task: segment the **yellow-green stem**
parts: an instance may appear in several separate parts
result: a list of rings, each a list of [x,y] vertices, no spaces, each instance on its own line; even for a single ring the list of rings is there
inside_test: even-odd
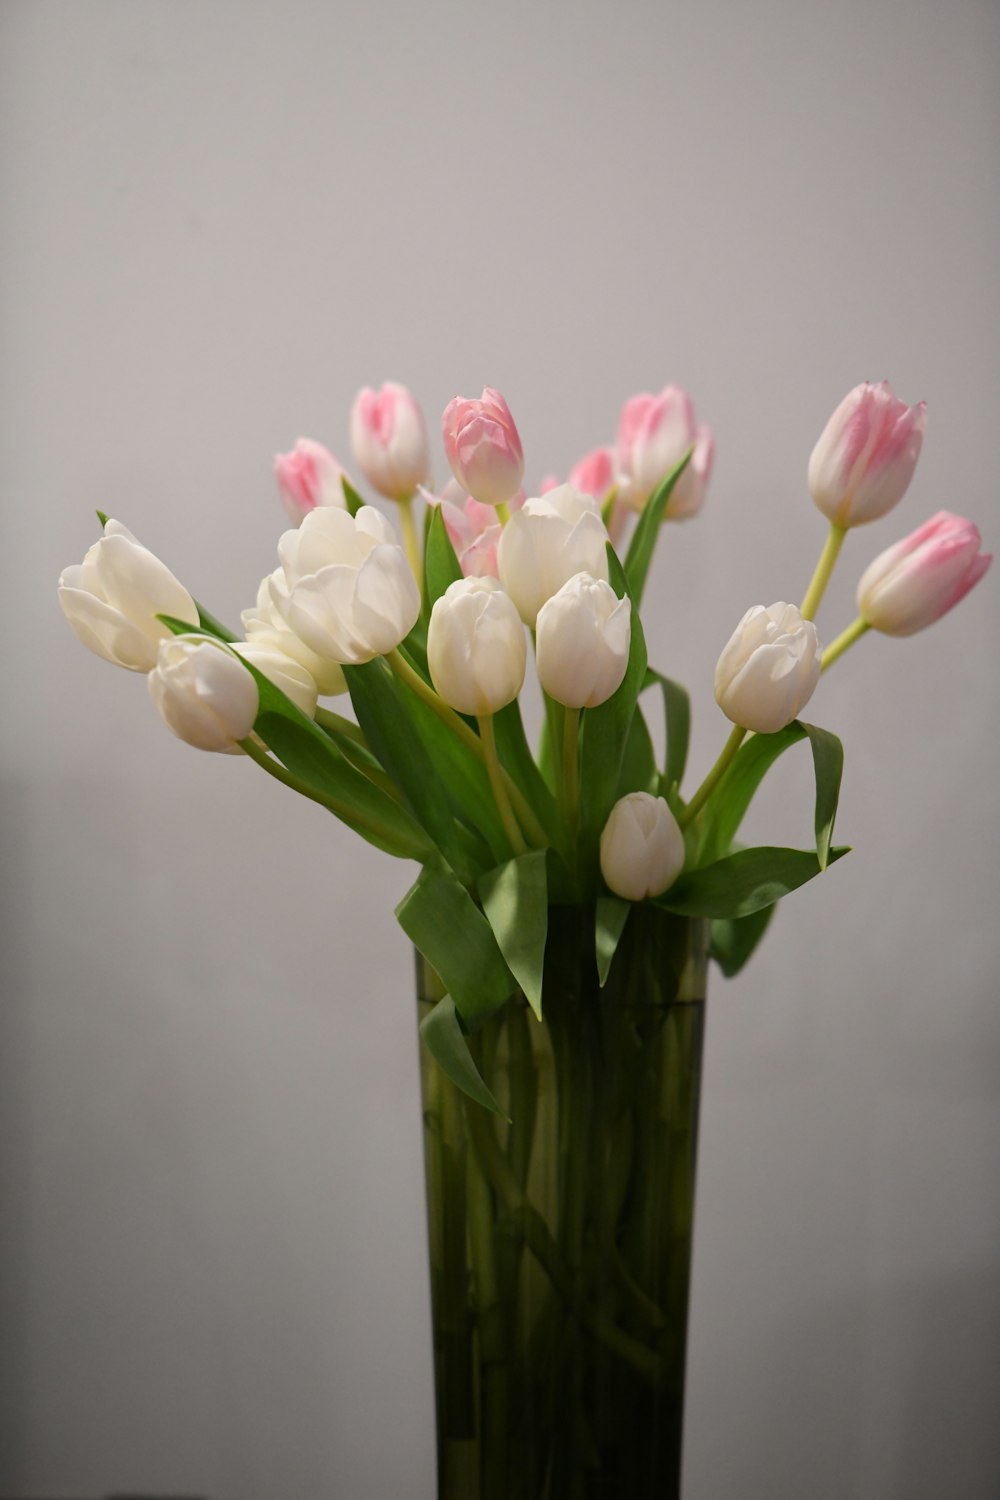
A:
[[[745,728],[737,725],[733,728],[717,761],[679,817],[678,822],[683,827],[690,823],[704,805],[722,778],[736,754],[747,732]]]
[[[852,645],[871,628],[866,621],[859,617],[850,625],[823,651],[821,661],[821,671],[825,671]]]
[[[506,525],[510,518],[510,511],[507,503],[501,503],[495,507],[498,519],[502,529]]]
[[[485,752],[485,764],[490,783],[506,834],[515,854],[527,853],[527,847],[513,812],[504,782],[504,775],[498,759],[492,714],[478,717],[481,743]]]
[[[567,834],[572,852],[575,847],[579,810],[579,772],[578,739],[580,720],[580,708],[566,707],[564,712],[562,742],[562,776],[560,786]]]
[[[422,555],[412,509],[412,496],[398,502],[401,526],[405,550],[419,588],[423,588],[423,568]]]
[[[802,603],[800,612],[804,620],[813,620],[823,597],[847,533],[847,529],[831,522],[831,527],[813,576]]]
[[[363,732],[357,724],[343,716],[318,706],[315,713],[315,721],[320,727],[349,739],[365,749],[369,749],[367,740]]]

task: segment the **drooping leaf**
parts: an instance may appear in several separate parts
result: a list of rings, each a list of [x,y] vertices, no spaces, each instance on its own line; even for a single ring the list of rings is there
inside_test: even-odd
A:
[[[603,989],[608,977],[612,961],[632,908],[632,902],[614,896],[603,896],[598,898],[596,906],[595,940],[599,986]]]
[[[664,514],[672,491],[691,458],[693,447],[682,458],[661,482],[644,507],[630,542],[624,565],[630,593],[637,610],[641,604],[647,577]]]
[[[485,914],[504,958],[535,1014],[541,1020],[543,967],[547,929],[548,901],[545,850],[533,850],[507,861],[479,878],[478,889]]]
[[[475,1027],[495,1012],[515,990],[516,984],[498,946],[489,923],[464,886],[451,872],[425,868],[396,909],[397,920],[414,944],[436,971],[468,1027]]]
[[[842,776],[844,755],[842,741],[831,732],[803,722],[801,726],[809,738],[813,757],[816,791],[814,822],[817,854],[821,867],[825,868],[828,863]]]
[[[504,1118],[508,1118],[483,1080],[472,1056],[452,997],[447,993],[421,1021],[419,1030],[424,1043],[435,1060],[450,1080],[472,1100]]]
[[[741,918],[773,903],[822,872],[816,852],[777,847],[764,846],[740,850],[682,876],[655,904],[684,916],[707,918]],[[849,852],[847,847],[831,848],[828,863],[832,864]]]
[[[710,928],[710,956],[716,960],[725,977],[732,977],[744,967],[763,937],[776,910],[775,905],[769,905],[741,918],[726,918],[712,920]]]
[[[652,684],[660,684],[664,706],[666,750],[664,770],[660,780],[660,794],[664,796],[671,786],[680,786],[685,773],[690,737],[691,714],[689,694],[682,685],[648,667],[643,689]]]
[[[433,606],[437,599],[443,596],[449,586],[463,577],[462,570],[444,522],[441,506],[437,505],[429,508],[429,518],[425,556],[425,570],[426,592],[428,607]]]

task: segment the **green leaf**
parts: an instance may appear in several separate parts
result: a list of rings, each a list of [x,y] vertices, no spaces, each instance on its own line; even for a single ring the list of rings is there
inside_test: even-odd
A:
[[[425,572],[427,601],[429,608],[443,595],[451,584],[462,579],[463,574],[445,525],[440,504],[429,508],[430,518],[428,528],[425,555]]]
[[[632,908],[632,903],[619,897],[598,897],[596,908],[595,940],[599,986],[603,988],[607,980],[613,958]]]
[[[359,509],[366,503],[362,496],[355,489],[346,475],[341,475],[341,482],[344,495],[346,508],[352,517],[356,516]]]
[[[829,860],[833,828],[838,805],[844,758],[843,747],[839,738],[833,733],[803,722],[801,726],[809,738],[813,757],[816,791],[814,822],[817,854],[821,867],[825,869]]]
[[[104,512],[97,508],[96,514],[103,529],[106,527],[110,518]]]
[[[663,697],[666,735],[666,752],[664,769],[660,782],[660,792],[663,796],[671,787],[682,783],[686,767],[690,736],[691,714],[689,694],[682,685],[649,668],[647,672],[644,687],[656,683],[660,685]]]
[[[814,851],[763,846],[738,851],[681,877],[655,904],[684,916],[706,918],[741,918],[774,903],[821,872],[819,861]],[[830,849],[829,865],[850,852],[847,847]]]
[[[542,983],[547,926],[548,904],[545,850],[534,850],[512,859],[483,875],[477,883],[486,916],[506,963],[539,1020],[542,1014]]]
[[[625,562],[625,573],[628,580],[629,591],[637,610],[641,604],[644,588],[663,517],[672,491],[691,458],[693,451],[693,446],[661,482],[643,509],[631,540]]]
[[[198,601],[194,601],[198,612],[201,629],[206,633],[210,634],[228,643],[242,639],[222,624],[206,609]]]
[[[725,976],[732,977],[743,968],[762,939],[776,909],[773,903],[741,918],[712,920],[710,930],[710,956],[715,959]]]
[[[531,751],[524,729],[519,700],[515,698],[511,703],[494,715],[493,721],[499,759],[519,787],[550,838],[558,820],[555,800]]]
[[[421,1021],[419,1030],[424,1043],[435,1060],[450,1080],[472,1100],[504,1118],[508,1119],[483,1080],[472,1056],[452,997],[447,993]]]
[[[633,790],[655,793],[658,781],[654,749],[648,728],[641,710],[637,704],[627,737],[616,790],[616,800]]]
[[[624,678],[617,691],[604,703],[583,713],[580,738],[581,750],[581,784],[584,790],[583,807],[585,836],[590,845],[596,842],[615,801],[626,746],[639,692],[645,677],[647,662],[645,641],[638,609],[632,599],[630,655]],[[619,598],[629,597],[628,585],[619,560],[608,545],[609,579]]]
[[[467,1026],[475,1027],[494,1013],[517,988],[487,920],[462,883],[450,872],[426,867],[396,909],[396,918],[413,943],[436,970]]]

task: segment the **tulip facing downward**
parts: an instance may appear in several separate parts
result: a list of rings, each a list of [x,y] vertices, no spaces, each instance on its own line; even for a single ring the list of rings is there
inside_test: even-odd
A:
[[[537,615],[536,662],[539,680],[547,695],[569,708],[595,707],[614,695],[622,681],[628,664],[631,634],[631,600],[619,599],[609,583],[578,572],[544,604]]]
[[[893,636],[906,636],[925,628],[955,606],[986,572],[993,555],[980,553],[981,537],[974,523],[942,510],[902,541],[885,550],[868,567],[859,581],[857,595],[859,614],[870,627]]]
[[[149,691],[169,730],[188,744],[206,751],[232,752],[238,749],[236,742],[250,735],[260,706],[256,682],[231,649],[213,638],[178,637],[164,640],[159,647],[157,663],[148,678]]]
[[[664,799],[644,792],[633,792],[620,799],[612,810],[600,839],[600,865],[605,882],[614,893],[630,901],[638,901],[661,894],[673,884],[683,869],[685,850],[683,833]]]
[[[810,457],[808,472],[809,487],[816,506],[836,525],[846,529],[880,518],[896,505],[908,487],[920,453],[926,422],[926,402],[909,407],[895,396],[887,380],[875,385],[865,382],[852,389],[832,414]]]
[[[759,733],[774,733],[793,721],[811,697],[820,677],[821,651],[815,625],[803,619],[797,607],[781,602],[765,607],[757,605],[747,611],[718,660],[715,675],[715,697],[721,709],[737,726]]]
[[[495,507],[510,502],[520,487],[524,468],[522,445],[514,420],[502,395],[494,389],[485,387],[479,400],[455,397],[446,408],[442,418],[442,434],[447,458],[458,483],[479,502]]]
[[[370,484],[382,495],[396,501],[409,500],[427,479],[430,471],[430,457],[425,422],[419,405],[406,386],[387,381],[378,392],[367,386],[358,392],[352,411],[350,424],[351,446],[356,462]]]
[[[434,604],[429,624],[427,649],[430,674],[437,693],[456,711],[478,717],[498,712],[516,697],[523,683],[526,664],[525,630],[513,604],[494,577],[470,577],[454,582]]]

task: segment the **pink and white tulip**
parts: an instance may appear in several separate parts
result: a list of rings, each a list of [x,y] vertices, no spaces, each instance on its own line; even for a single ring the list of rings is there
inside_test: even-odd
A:
[[[634,396],[623,406],[618,433],[619,494],[625,505],[640,512],[661,482],[689,449],[694,448],[693,456],[673,489],[665,513],[665,520],[687,519],[700,509],[710,476],[714,455],[714,440],[708,426],[697,426],[690,395],[679,385],[669,385],[656,396],[646,393]]]
[[[418,403],[406,387],[396,383],[386,382],[379,391],[366,387],[359,391],[352,409],[350,425],[351,445],[354,458],[368,482],[384,497],[397,501],[409,500],[430,473],[430,455],[424,418]]]
[[[514,420],[502,395],[487,386],[478,400],[456,397],[447,406],[442,418],[442,434],[447,457],[458,484],[479,502],[493,507],[509,503],[520,488],[524,469],[522,445]]]
[[[832,414],[810,457],[807,480],[814,503],[833,524],[847,528],[871,522],[883,516],[899,502],[910,483],[921,449],[926,422],[926,402],[909,407],[895,396],[887,380],[875,385],[865,382],[852,389]]]
[[[281,498],[293,524],[299,525],[312,510],[321,506],[345,506],[343,487],[344,470],[332,454],[322,444],[307,438],[299,438],[291,451],[275,455],[274,469]]]
[[[570,470],[567,482],[576,489],[593,497],[599,506],[603,505],[616,487],[617,481],[615,449],[606,446],[595,449],[579,460]]]
[[[907,537],[877,556],[862,575],[857,592],[859,613],[869,626],[888,635],[907,636],[927,627],[955,606],[987,571],[993,555],[980,553],[981,537],[976,525],[967,520],[942,510]]]

